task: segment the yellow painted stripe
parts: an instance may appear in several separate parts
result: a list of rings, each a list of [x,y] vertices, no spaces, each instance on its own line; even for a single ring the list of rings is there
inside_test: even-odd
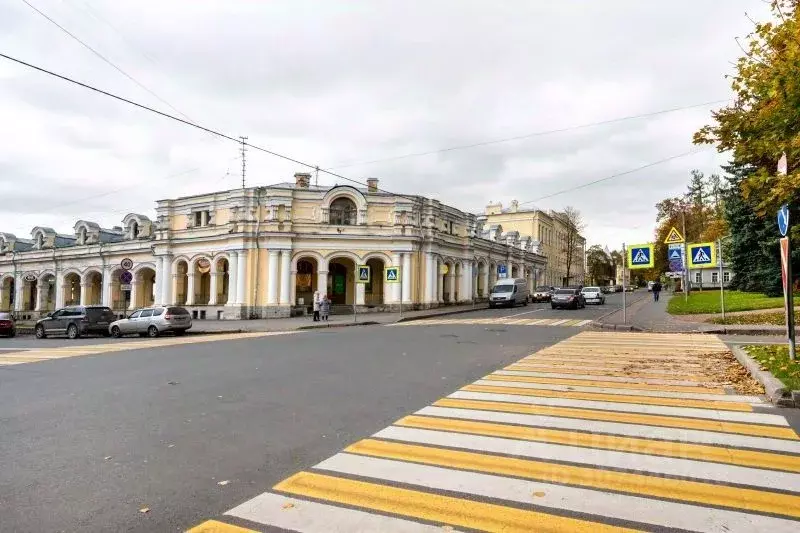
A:
[[[632,351],[628,352],[618,351],[612,353],[608,352],[591,350],[576,350],[571,352],[559,351],[551,351],[539,352],[535,354],[536,358],[562,358],[571,360],[576,359],[584,359],[589,358],[593,359],[626,360],[652,360],[661,362],[680,363],[686,362],[693,363],[699,362],[699,357],[693,356],[675,356],[649,351]]]
[[[800,436],[790,427],[773,426],[668,416],[580,409],[567,407],[541,406],[513,403],[447,398],[443,398],[433,403],[435,406],[537,415],[623,423],[730,433],[753,436],[793,440],[800,440]]]
[[[483,392],[541,397],[626,403],[709,409],[752,412],[752,407],[747,404],[719,401],[645,397],[641,396],[567,391],[559,391],[537,390],[523,388],[482,385],[467,385],[460,390],[475,392]]]
[[[635,530],[511,507],[474,501],[431,493],[342,478],[310,472],[300,472],[277,484],[274,490],[297,495],[324,500],[437,523],[496,533],[564,532],[604,533],[636,531]]]
[[[721,388],[713,388],[670,385],[657,385],[642,383],[628,383],[608,381],[599,381],[580,380],[565,378],[543,378],[527,376],[512,376],[491,374],[482,379],[487,380],[513,382],[523,382],[545,384],[551,384],[624,389],[636,389],[640,390],[644,388],[654,391],[681,392],[687,392],[705,394],[725,394],[725,390]]]
[[[533,460],[506,457],[429,447],[411,444],[404,444],[367,439],[356,443],[345,449],[346,452],[425,464],[497,474],[620,492],[687,502],[796,517],[800,517],[800,496],[774,493],[755,489],[746,489],[696,481],[682,480],[551,463]]]
[[[584,447],[715,462],[766,469],[800,472],[800,457],[774,453],[732,449],[710,445],[654,440],[641,438],[582,433],[573,431],[510,425],[491,422],[484,422],[413,415],[398,420],[394,425],[424,429],[453,432]]]
[[[515,364],[504,368],[504,370],[526,371],[533,372],[546,372],[566,374],[585,375],[589,375],[603,377],[624,377],[661,380],[696,381],[711,381],[711,379],[701,375],[683,374],[666,374],[634,372],[627,372],[621,373],[618,369],[606,368],[601,370],[593,368],[589,370],[574,369],[571,364],[569,368],[562,368],[557,366],[547,365],[527,365]]]
[[[256,531],[229,524],[214,520],[210,520],[198,525],[187,531],[186,533],[259,533]]]

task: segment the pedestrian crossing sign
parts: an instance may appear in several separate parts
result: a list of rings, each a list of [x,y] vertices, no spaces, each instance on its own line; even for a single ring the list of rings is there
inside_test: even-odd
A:
[[[668,253],[668,261],[681,261],[682,257],[682,253],[681,249],[670,249]]]
[[[385,283],[400,283],[400,267],[387,267],[385,270]]]
[[[357,268],[357,276],[356,283],[370,283],[371,279],[371,270],[369,265],[359,265]]]
[[[687,248],[688,262],[690,268],[696,268],[713,267],[717,266],[717,260],[715,244],[713,242],[689,244]]]
[[[681,243],[686,242],[684,238],[678,230],[674,227],[672,227],[664,241],[665,244],[670,244]]]
[[[649,243],[645,244],[632,245],[628,247],[628,268],[633,269],[653,268],[654,264],[653,245]]]

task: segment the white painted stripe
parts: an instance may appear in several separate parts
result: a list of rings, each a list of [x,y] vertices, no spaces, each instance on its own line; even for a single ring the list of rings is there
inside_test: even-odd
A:
[[[791,453],[800,455],[800,441],[741,435],[710,431],[652,426],[630,423],[598,421],[586,419],[562,418],[555,416],[533,415],[468,409],[428,406],[414,413],[419,415],[482,421],[579,431],[642,438],[755,449],[759,451],[775,451]]]
[[[764,488],[800,492],[800,474],[692,460],[618,451],[476,435],[394,426],[377,432],[373,437],[442,446],[484,452],[508,454],[551,461],[563,461],[591,467],[608,467],[647,474],[666,475],[703,480],[740,484]],[[676,444],[676,449],[680,449],[680,444]]]
[[[390,533],[409,533],[413,532],[430,533],[442,533],[442,527],[422,524],[417,522],[350,509],[266,492],[236,507],[224,514],[258,523],[305,533],[320,533],[364,531],[370,531]],[[290,503],[292,507],[284,507]]]
[[[524,376],[548,378],[561,378],[581,380],[600,381],[607,381],[623,383],[637,383],[659,385],[671,385],[701,387],[706,385],[701,382],[660,379],[643,377],[641,378],[631,377],[609,376],[598,374],[594,375],[590,374],[567,374],[555,372],[549,372],[506,370],[499,370],[494,374],[513,376]],[[587,368],[582,370],[591,371],[591,369]],[[552,370],[558,370],[557,367]]]
[[[455,391],[449,397],[453,398],[544,405],[593,409],[622,412],[628,412],[686,417],[783,426],[789,425],[784,416],[760,413],[679,407],[587,400],[580,400],[561,398],[554,398],[468,391]]]
[[[534,310],[528,311],[515,314],[511,315],[507,315],[503,318],[510,318],[525,315],[540,312],[545,310],[543,309],[536,309]]]
[[[737,402],[759,405],[764,402],[756,396],[748,396],[679,392],[638,389],[625,389],[555,384],[544,384],[524,382],[514,382],[482,379],[472,383],[477,385],[511,387],[526,388],[540,390],[570,391],[581,392],[650,397],[663,398],[692,399]]]
[[[544,482],[524,480],[385,459],[341,453],[322,462],[314,468],[341,473],[364,476],[386,481],[416,485],[430,489],[450,491],[555,509],[566,510],[684,530],[747,533],[755,531],[794,532],[798,522],[778,518],[753,515],[735,511],[710,508],[675,502],[662,501],[639,496],[610,493],[590,489],[562,486]],[[544,494],[540,497],[533,497],[533,492]]]
[[[588,320],[584,320],[577,324],[576,323],[576,327],[580,327],[590,323],[592,320],[590,319]]]
[[[549,325],[553,326],[556,326],[562,324],[572,319],[559,319],[561,320],[556,320]]]

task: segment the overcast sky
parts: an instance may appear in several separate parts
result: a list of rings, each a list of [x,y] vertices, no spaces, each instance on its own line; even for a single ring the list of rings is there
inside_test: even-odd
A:
[[[488,201],[525,202],[693,150],[691,134],[709,120],[710,106],[485,146],[369,164],[346,165],[533,133],[728,98],[732,63],[741,53],[733,37],[746,35],[752,27],[744,12],[757,19],[767,15],[767,6],[761,0],[674,0],[666,4],[631,0],[540,0],[268,1],[28,0],[152,92],[143,89],[58,29],[20,0],[4,0],[0,6],[0,48],[2,52],[230,134],[249,136],[250,142],[356,179],[379,177],[385,190],[431,196],[464,210],[480,212]],[[155,200],[240,186],[239,146],[0,59],[0,230],[28,238],[33,227],[41,224],[69,234],[77,219],[88,219],[110,228],[131,211],[154,216]],[[714,173],[725,158],[710,149],[531,204],[548,210],[573,205],[584,214],[588,241],[613,247],[652,239],[656,201],[684,190],[691,168]],[[287,181],[303,167],[251,150],[248,155],[248,186]],[[337,181],[320,173],[320,185]]]

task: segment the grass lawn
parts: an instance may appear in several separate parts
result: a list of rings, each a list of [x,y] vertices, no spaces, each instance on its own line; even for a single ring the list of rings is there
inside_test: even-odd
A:
[[[732,316],[726,316],[725,321],[720,317],[713,318],[710,322],[717,324],[756,325],[785,325],[785,312],[770,312],[768,313],[756,313]],[[800,324],[800,313],[795,309],[795,325]]]
[[[762,369],[768,370],[777,378],[784,383],[789,390],[800,390],[800,359],[791,362],[788,357],[788,347],[775,345],[751,345],[744,348],[755,360],[761,364]]]
[[[720,301],[720,295],[718,290],[700,291],[690,292],[688,302],[684,300],[684,294],[677,294],[671,297],[668,303],[668,312],[672,314],[688,314],[717,313],[721,312]],[[784,301],[782,296],[774,297],[769,297],[763,294],[738,291],[731,291],[725,290],[725,309],[730,312],[762,309],[783,308]]]

